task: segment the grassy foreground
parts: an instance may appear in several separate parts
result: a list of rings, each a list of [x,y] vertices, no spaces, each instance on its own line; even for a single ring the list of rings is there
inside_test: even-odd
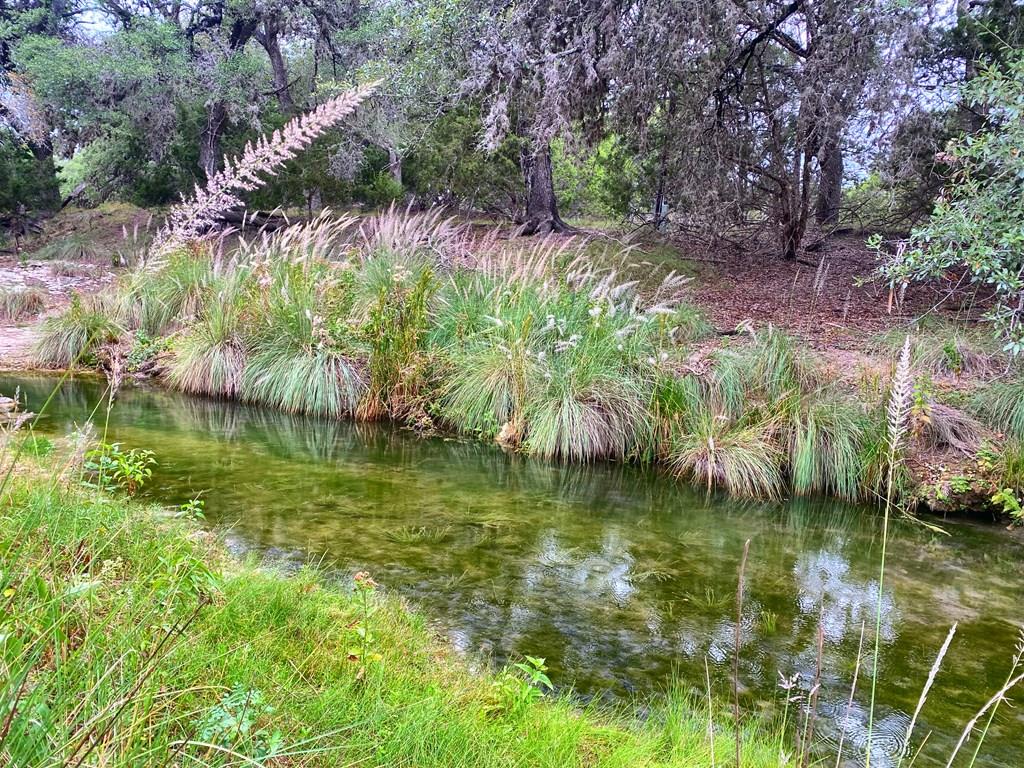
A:
[[[707,702],[674,694],[642,722],[623,712],[583,710],[565,698],[539,697],[544,677],[527,659],[520,667],[476,675],[430,634],[421,619],[360,575],[351,590],[332,586],[310,568],[290,577],[229,558],[213,536],[161,511],[26,471],[10,483],[0,503],[0,764],[22,766],[304,765],[417,766],[699,766],[735,764],[735,740],[718,712],[710,733]],[[742,740],[743,766],[786,766],[777,738],[752,722]]]

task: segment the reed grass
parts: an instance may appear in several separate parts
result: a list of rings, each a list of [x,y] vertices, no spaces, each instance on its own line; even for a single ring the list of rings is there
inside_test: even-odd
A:
[[[41,334],[34,350],[35,359],[43,366],[67,368],[80,362],[89,363],[89,357],[99,346],[116,340],[123,332],[123,328],[112,318],[111,296],[103,293],[84,295],[73,295],[69,308],[62,314],[48,318],[42,323]]]
[[[688,302],[687,280],[671,272],[654,287],[621,277],[629,271],[594,267],[562,238],[531,240],[480,252],[474,261],[465,251],[465,232],[437,211],[422,213],[394,208],[361,222],[328,214],[245,241],[227,259],[205,247],[179,248],[133,271],[89,314],[78,308],[52,323],[48,361],[56,365],[83,350],[81,334],[62,341],[57,332],[67,326],[112,341],[123,327],[172,338],[164,375],[170,385],[190,393],[241,399],[291,411],[335,417],[406,419],[419,425],[431,422],[543,457],[583,462],[608,459],[664,462],[677,475],[746,496],[827,493],[846,498],[881,498],[888,469],[881,431],[871,403],[845,405],[850,394],[826,385],[813,359],[790,337],[771,326],[712,351],[693,373],[680,372],[710,325]],[[937,404],[923,435],[936,444],[967,450],[978,443],[973,421]],[[897,491],[909,490],[908,473],[901,467],[894,476]]]
[[[24,287],[12,289],[0,289],[0,321],[17,323],[34,318],[44,310],[46,305],[46,292],[36,287]]]

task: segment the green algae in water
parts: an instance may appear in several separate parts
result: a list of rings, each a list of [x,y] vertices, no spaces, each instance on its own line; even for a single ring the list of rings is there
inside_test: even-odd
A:
[[[380,583],[406,596],[438,625],[457,648],[503,661],[515,653],[546,656],[554,682],[585,699],[659,695],[674,679],[702,692],[706,656],[716,692],[728,696],[735,629],[735,578],[744,540],[751,539],[747,594],[741,620],[740,678],[748,711],[783,701],[778,679],[799,673],[805,694],[814,676],[819,622],[826,642],[817,727],[829,747],[846,727],[845,748],[855,763],[866,738],[866,695],[847,706],[861,626],[873,630],[881,528],[876,511],[820,498],[756,504],[705,493],[636,467],[559,465],[529,459],[462,439],[420,438],[383,426],[317,420],[139,387],[121,392],[110,418],[110,439],[155,451],[159,462],[146,494],[174,506],[202,492],[209,524],[225,528],[231,546],[288,561],[320,560],[345,572],[368,569]],[[932,731],[916,766],[941,765],[968,718],[1003,684],[1024,612],[1022,540],[997,528],[948,522],[948,538],[899,520],[891,536],[883,602],[882,651],[872,766],[895,765],[904,734],[930,667],[952,621],[960,627],[917,727],[918,738]],[[95,379],[66,382],[41,422],[40,433],[58,437],[86,419],[105,391]],[[1024,765],[1022,710],[1003,706],[992,727],[977,766]],[[57,380],[44,377],[0,376],[0,392],[11,394],[19,385],[31,407],[40,407]],[[869,688],[863,663],[859,691]]]

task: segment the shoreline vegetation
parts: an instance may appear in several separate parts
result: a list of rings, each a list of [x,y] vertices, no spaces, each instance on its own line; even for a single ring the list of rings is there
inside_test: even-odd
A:
[[[964,331],[952,338],[924,331],[912,337],[913,391],[908,444],[890,467],[885,444],[889,376],[876,372],[838,378],[794,339],[772,325],[721,336],[693,303],[689,280],[673,272],[637,280],[629,251],[599,254],[565,237],[499,242],[497,233],[483,242],[439,211],[391,210],[363,219],[327,214],[228,247],[203,239],[142,261],[101,292],[74,297],[66,313],[44,320],[35,358],[42,367],[100,367],[112,380],[143,373],[185,393],[237,400],[330,418],[389,419],[423,430],[452,430],[554,461],[635,461],[660,466],[680,479],[746,497],[820,494],[876,503],[884,498],[891,469],[893,494],[906,508],[920,502],[939,511],[959,509],[1016,515],[1024,476],[1024,379],[1003,376],[999,356]],[[966,372],[1000,379],[969,393],[939,389],[933,380]],[[913,472],[921,453],[952,457],[956,472],[923,480]],[[902,347],[904,335],[880,340],[881,351]]]
[[[634,766],[726,765],[742,749],[742,764],[751,768],[796,765],[778,722],[744,716],[739,747],[728,715],[697,693],[676,688],[638,715],[624,709],[581,704],[564,695],[542,696],[550,687],[542,659],[525,658],[503,669],[476,673],[432,634],[423,619],[362,574],[343,586],[329,581],[312,566],[288,576],[253,560],[232,560],[216,537],[195,525],[195,505],[174,514],[99,490],[82,488],[81,478],[95,479],[72,450],[66,461],[50,453],[51,470],[24,456],[0,503],[0,544],[4,552],[0,656],[7,682],[0,692],[5,715],[0,733],[0,762],[30,768],[46,765],[201,765]]]
[[[329,418],[390,419],[422,429],[451,429],[547,459],[570,461],[634,461],[659,464],[678,478],[739,496],[776,499],[786,493],[833,495],[847,500],[989,509],[1020,520],[1024,463],[1024,377],[978,391],[974,410],[991,425],[932,391],[930,373],[998,366],[999,356],[978,352],[965,334],[910,343],[909,336],[886,343],[916,357],[909,418],[910,448],[956,456],[958,472],[922,482],[911,473],[910,450],[887,451],[886,409],[892,375],[863,375],[856,381],[838,379],[774,325],[740,328],[723,342],[688,294],[686,276],[649,269],[638,278],[628,250],[598,254],[558,235],[502,242],[497,231],[481,239],[436,208],[421,212],[392,207],[367,219],[323,214],[227,247],[224,220],[246,208],[242,196],[254,191],[374,92],[375,82],[342,93],[252,143],[169,212],[153,243],[137,252],[134,266],[108,289],[74,297],[65,313],[44,320],[35,358],[43,367],[100,366],[115,391],[126,374],[148,371],[184,393],[232,399]]]

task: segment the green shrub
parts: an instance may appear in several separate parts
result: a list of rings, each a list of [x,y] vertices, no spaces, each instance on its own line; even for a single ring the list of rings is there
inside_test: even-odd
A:
[[[364,418],[373,419],[385,414],[396,416],[409,409],[418,395],[423,382],[425,362],[424,341],[428,318],[428,304],[435,287],[432,271],[426,267],[416,275],[407,272],[393,273],[390,284],[381,286],[377,301],[371,308],[361,331],[369,349],[369,387],[359,414]]]

